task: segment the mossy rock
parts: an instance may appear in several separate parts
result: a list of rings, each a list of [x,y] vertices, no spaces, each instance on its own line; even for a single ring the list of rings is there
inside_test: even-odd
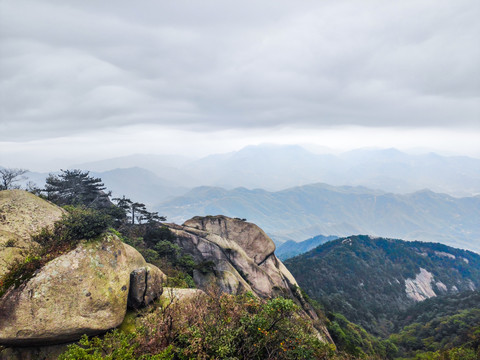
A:
[[[17,288],[10,288],[0,300],[0,345],[19,346],[42,345],[77,340],[82,334],[95,335],[120,325],[124,319],[127,307],[131,273],[141,265],[158,274],[164,275],[159,269],[146,263],[138,252],[134,252],[114,235],[108,234],[95,241],[83,241],[73,250],[49,262],[28,281]],[[160,296],[162,289],[157,287],[156,297]]]

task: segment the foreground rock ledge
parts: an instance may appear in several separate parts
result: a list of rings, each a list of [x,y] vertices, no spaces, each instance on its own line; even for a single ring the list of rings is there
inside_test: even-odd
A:
[[[0,300],[0,344],[10,346],[24,346],[52,344],[78,340],[83,334],[94,335],[118,326],[124,319],[129,298],[130,274],[136,270],[147,274],[143,284],[136,284],[145,298],[134,291],[130,293],[130,299],[135,298],[137,306],[150,302],[161,295],[163,274],[158,268],[145,262],[142,256],[134,249],[123,243],[114,235],[105,235],[102,240],[82,243],[74,250],[55,259],[47,264],[30,280],[16,289],[11,288]],[[149,284],[147,279],[153,279]]]

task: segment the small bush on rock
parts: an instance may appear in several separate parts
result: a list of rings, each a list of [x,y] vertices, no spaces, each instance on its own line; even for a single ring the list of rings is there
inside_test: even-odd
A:
[[[69,244],[76,245],[80,239],[93,239],[102,233],[112,225],[112,218],[108,215],[100,211],[91,208],[67,206],[65,208],[69,214],[63,216],[61,220],[55,222],[53,229],[45,228],[38,235],[33,236],[33,240],[46,247],[56,244]]]
[[[8,272],[0,278],[0,297],[12,286],[17,287],[31,278],[37,270],[44,266],[46,263],[67,252],[74,248],[82,239],[89,240],[97,237],[105,231],[110,225],[112,220],[111,217],[105,214],[100,211],[83,207],[78,207],[66,206],[68,214],[64,215],[59,221],[55,222],[53,228],[45,228],[31,238],[40,246],[32,246],[27,255],[24,259],[14,262],[9,268]]]

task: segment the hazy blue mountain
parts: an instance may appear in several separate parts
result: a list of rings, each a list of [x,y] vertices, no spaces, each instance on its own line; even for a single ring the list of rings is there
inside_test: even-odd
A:
[[[362,184],[374,188],[380,188],[386,191],[403,193],[415,191],[426,187],[437,192],[447,193],[456,196],[468,196],[480,194],[480,159],[476,159],[462,156],[442,156],[433,153],[414,155],[407,154],[394,149],[372,150],[360,149],[344,153],[338,156],[342,164],[342,171],[337,175],[344,176],[347,180],[346,184],[353,185]],[[329,179],[328,183],[337,184],[338,179]]]
[[[434,154],[411,155],[392,149],[362,149],[350,151],[339,155],[325,154],[314,154],[297,145],[259,145],[249,146],[233,153],[212,155],[186,164],[180,169],[196,180],[196,184],[232,188],[236,187],[259,188],[275,191],[290,187],[322,182],[338,186],[345,185],[356,186],[360,185],[397,193],[413,192],[425,188],[457,196],[468,196],[480,194],[480,159],[456,156],[451,157]]]
[[[392,317],[417,302],[436,296],[480,289],[480,255],[469,251],[457,249],[438,243],[413,242],[364,236],[352,236],[327,242],[308,252],[287,260],[284,263],[294,276],[303,290],[311,297],[321,302],[328,311],[338,312],[376,334],[384,334],[393,329]]]
[[[117,169],[104,172],[91,172],[91,176],[100,177],[108,190],[112,192],[113,197],[119,197],[123,195],[135,201],[142,202],[150,207],[159,199],[165,200],[169,198],[183,194],[188,191],[188,188],[183,187],[159,177],[154,173],[145,169],[134,167],[135,168]]]
[[[319,154],[309,151],[298,145],[264,145],[248,146],[238,151],[222,154],[215,154],[199,159],[173,155],[157,155],[139,154],[80,164],[71,167],[102,172],[119,168],[140,167],[151,171],[159,176],[180,186],[192,187],[201,186],[216,186],[230,189],[238,187],[259,188],[276,191],[292,187],[321,182],[339,186],[365,186],[395,193],[407,193],[426,188],[436,192],[447,193],[454,196],[469,196],[480,194],[480,159],[457,156],[442,156],[432,153],[412,155],[393,149],[360,149],[338,154]]]
[[[273,192],[258,189],[250,190],[243,188],[228,190],[222,188],[206,187],[195,188],[184,195],[162,203],[154,208],[173,221],[180,222],[197,215],[213,215],[222,214],[233,217],[245,218],[259,225],[278,242],[303,239],[320,234],[333,234],[339,236],[364,233],[377,236],[439,242],[480,252],[480,196],[460,198],[425,190],[403,195],[382,192],[361,187],[337,187],[324,184],[314,184]]]
[[[333,155],[316,155],[296,145],[280,146],[276,145],[247,146],[239,151],[226,154],[211,155],[188,164],[183,169],[197,179],[201,185],[210,185],[230,188],[234,187],[261,188],[273,190],[283,189],[288,187],[317,182],[324,176],[336,159]]]
[[[70,168],[78,168],[100,173],[117,169],[134,168],[142,168],[150,171],[165,180],[174,183],[178,186],[187,186],[189,187],[198,186],[198,183],[187,173],[179,169],[194,159],[178,155],[164,155],[140,154],[119,157],[90,162],[70,166]],[[156,196],[152,192],[151,196]]]
[[[296,242],[292,240],[289,240],[281,244],[276,247],[275,253],[282,261],[293,257],[306,252],[328,241],[337,239],[339,237],[332,235],[326,236],[322,235],[318,235],[311,238],[300,242]]]

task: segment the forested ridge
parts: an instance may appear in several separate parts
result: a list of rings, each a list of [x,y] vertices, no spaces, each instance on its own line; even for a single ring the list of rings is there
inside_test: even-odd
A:
[[[299,282],[302,288],[325,313],[329,320],[328,328],[337,345],[353,354],[366,357],[381,354],[392,358],[419,359],[479,359],[480,323],[480,292],[470,290],[479,287],[480,273],[480,256],[472,252],[453,248],[437,243],[409,242],[391,239],[374,238],[369,236],[353,236],[327,242],[308,252],[285,261],[286,265]],[[431,282],[433,297],[417,302],[407,296],[405,283],[420,274],[419,269],[426,269],[433,277]],[[440,282],[446,286],[435,286]]]

